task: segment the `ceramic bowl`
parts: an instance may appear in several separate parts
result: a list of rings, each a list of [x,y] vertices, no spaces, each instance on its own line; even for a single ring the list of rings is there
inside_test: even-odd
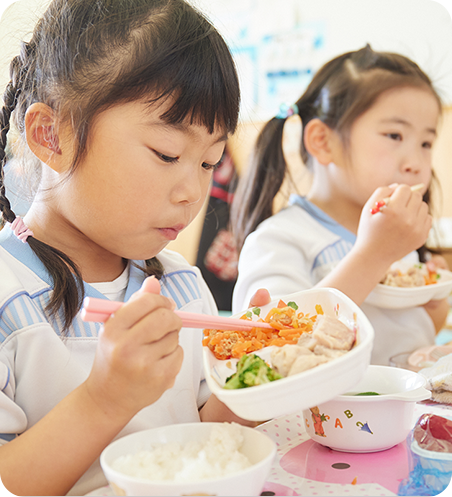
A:
[[[260,495],[272,465],[276,452],[276,445],[267,435],[251,428],[240,426],[244,440],[240,450],[251,462],[252,466],[220,478],[206,479],[197,481],[179,482],[164,480],[159,481],[129,476],[112,468],[112,464],[118,457],[129,454],[133,455],[143,450],[151,450],[156,446],[176,442],[183,446],[192,441],[202,442],[207,440],[213,427],[222,423],[187,423],[146,430],[128,435],[113,442],[105,448],[101,455],[100,462],[105,475],[115,495],[134,496],[177,496],[186,495],[251,496]]]
[[[304,423],[309,436],[317,442],[332,449],[347,452],[375,452],[390,448],[405,440],[414,425],[414,403],[431,398],[431,392],[425,388],[426,382],[425,378],[416,372],[394,367],[370,365],[360,382],[345,394],[337,396],[332,400],[303,411]],[[380,395],[357,395],[371,392]]]
[[[336,289],[321,288],[297,292],[280,298],[286,302],[293,301],[298,305],[299,311],[316,315],[316,305],[320,304],[325,314],[339,318],[352,329],[356,329],[357,337],[355,346],[348,352],[342,356],[313,368],[273,382],[253,387],[234,390],[224,389],[225,379],[235,371],[236,359],[218,360],[207,346],[203,347],[204,368],[208,385],[213,394],[241,418],[256,421],[265,421],[283,415],[289,414],[325,402],[355,386],[362,377],[369,365],[374,336],[374,330],[364,313],[352,300]],[[262,307],[259,315],[264,316],[278,304],[278,299]],[[255,353],[270,362],[269,346]],[[239,318],[244,312],[234,315]],[[253,312],[253,320],[258,318]]]
[[[382,284],[378,284],[365,300],[366,303],[380,308],[395,309],[409,308],[426,304],[431,300],[440,300],[449,296],[452,290],[452,272],[447,270],[439,269],[436,271],[440,276],[436,284],[425,285],[416,287],[395,287]],[[409,268],[413,266],[412,262],[402,260],[395,263],[390,267],[406,272]]]

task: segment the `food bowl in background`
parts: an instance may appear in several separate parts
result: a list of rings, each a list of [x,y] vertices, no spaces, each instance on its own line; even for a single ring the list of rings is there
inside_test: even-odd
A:
[[[238,425],[243,436],[243,442],[239,451],[251,461],[251,466],[234,472],[222,477],[192,481],[183,481],[155,480],[130,476],[113,468],[114,461],[120,456],[129,455],[135,455],[144,450],[153,450],[156,446],[177,443],[183,446],[194,441],[204,443],[208,440],[213,428],[224,423],[187,423],[146,430],[128,435],[113,442],[105,448],[101,455],[100,462],[105,475],[111,487],[116,495],[133,496],[170,496],[193,495],[242,496],[251,496],[260,495],[272,465],[276,452],[276,445],[267,435],[251,428]]]
[[[372,305],[376,307],[391,309],[400,309],[413,307],[423,305],[432,300],[440,300],[449,296],[452,290],[452,272],[444,269],[436,269],[439,276],[438,283],[413,287],[399,287],[391,286],[379,283],[366,298],[365,303]],[[391,267],[393,269],[398,269],[404,273],[416,264],[405,260],[401,260],[394,263]]]
[[[410,370],[416,372],[420,371],[422,368],[421,366],[417,366],[408,362],[409,359],[414,352],[413,350],[409,352],[403,352],[395,355],[389,358],[389,366],[394,367]]]
[[[389,366],[407,369],[413,371],[418,372],[422,369],[433,366],[440,358],[446,355],[452,354],[452,345],[434,345],[420,348],[413,351],[400,353],[389,358]]]
[[[304,423],[308,434],[315,441],[332,449],[347,452],[374,452],[388,449],[405,440],[414,425],[413,415],[416,402],[430,398],[431,392],[425,388],[426,380],[418,373],[394,367],[371,365],[360,382],[347,393],[336,397],[331,401],[303,410]],[[357,395],[364,393],[377,393],[380,395]]]
[[[238,416],[244,419],[256,421],[265,421],[283,415],[289,414],[326,401],[354,387],[363,376],[369,365],[374,336],[374,330],[364,313],[353,301],[340,291],[328,288],[318,288],[295,293],[280,298],[286,302],[293,300],[304,313],[316,314],[316,305],[321,305],[324,313],[338,318],[350,327],[356,329],[357,336],[356,343],[352,349],[342,356],[308,370],[266,384],[233,390],[223,389],[225,379],[236,370],[231,370],[231,363],[235,365],[236,359],[218,360],[207,346],[203,346],[203,358],[207,384],[213,394]],[[261,308],[261,316],[265,316],[272,308],[277,307],[278,299]],[[267,347],[255,353],[267,360],[265,355],[271,347]],[[253,313],[253,320],[258,318]],[[245,312],[235,315],[239,317]]]

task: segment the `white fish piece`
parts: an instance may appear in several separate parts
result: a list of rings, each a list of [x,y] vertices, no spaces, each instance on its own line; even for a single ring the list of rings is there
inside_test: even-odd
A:
[[[350,350],[355,340],[355,333],[351,330],[340,320],[334,317],[326,315],[320,315],[317,319],[315,327],[311,335],[316,339],[318,345],[322,345],[328,348],[347,351]]]

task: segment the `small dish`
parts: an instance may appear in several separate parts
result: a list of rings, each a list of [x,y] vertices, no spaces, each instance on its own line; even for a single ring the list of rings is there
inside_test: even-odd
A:
[[[374,336],[374,330],[364,313],[352,300],[336,289],[323,288],[301,291],[281,298],[286,302],[293,301],[298,305],[300,312],[316,314],[315,306],[321,304],[324,313],[337,317],[351,328],[355,328],[357,332],[356,344],[351,350],[342,356],[308,370],[266,384],[234,390],[223,389],[226,378],[235,372],[236,359],[218,360],[207,346],[203,346],[203,358],[207,384],[214,395],[241,418],[256,421],[264,421],[324,402],[352,388],[363,376],[369,364]],[[273,308],[277,306],[279,299],[261,307],[261,315],[265,315]],[[256,353],[269,362],[272,347],[266,347]],[[258,319],[252,312],[253,319]],[[243,312],[234,317],[240,317]]]
[[[422,367],[414,366],[416,365],[411,365],[408,361],[409,357],[415,352],[412,351],[408,352],[403,352],[395,355],[389,358],[389,366],[394,367],[410,370],[415,372],[419,372]]]
[[[337,451],[362,453],[382,451],[392,447],[405,440],[413,426],[414,403],[431,398],[431,392],[425,388],[426,379],[418,373],[395,367],[371,365],[360,382],[345,394],[337,396],[324,404],[311,407],[303,411],[305,426],[310,437],[317,442]]]
[[[365,303],[381,308],[392,309],[398,309],[407,308],[424,305],[431,300],[440,300],[448,297],[452,290],[452,272],[446,270],[438,269],[437,272],[440,276],[437,283],[433,284],[414,287],[395,287],[382,284],[378,284],[365,300]],[[391,266],[391,268],[396,268],[404,272],[409,268],[413,266],[413,262],[403,261],[399,261]]]
[[[435,364],[437,360],[446,355],[452,354],[452,346],[444,345],[435,345],[418,349],[411,354],[408,358],[408,364],[413,367],[421,369],[430,367]]]

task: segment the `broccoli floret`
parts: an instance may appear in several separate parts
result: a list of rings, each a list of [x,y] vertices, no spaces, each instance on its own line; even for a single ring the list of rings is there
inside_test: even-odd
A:
[[[227,378],[224,388],[229,389],[236,389],[249,387],[271,382],[283,378],[277,372],[267,365],[263,359],[254,354],[251,355],[243,355],[237,363],[237,372]]]

